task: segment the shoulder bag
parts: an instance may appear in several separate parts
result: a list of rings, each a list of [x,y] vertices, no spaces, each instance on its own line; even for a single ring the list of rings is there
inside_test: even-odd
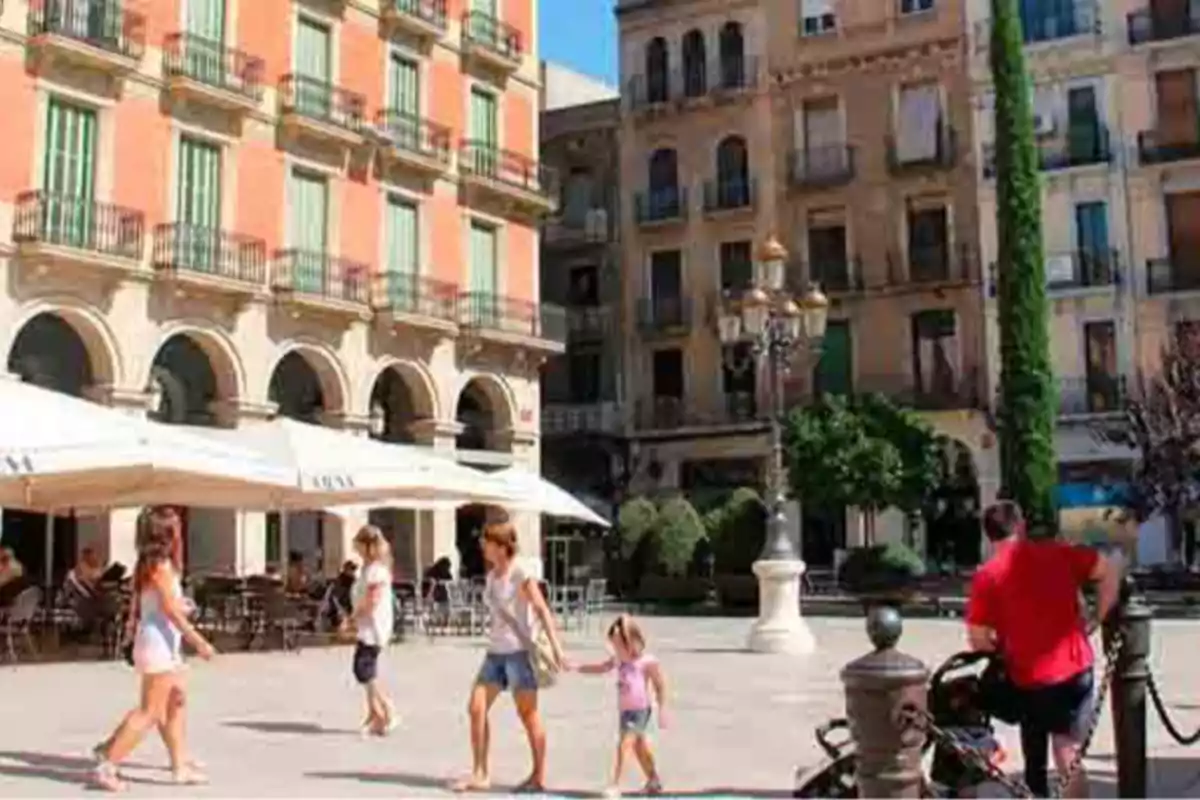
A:
[[[979,679],[982,703],[988,714],[996,719],[1009,724],[1020,724],[1022,707],[1020,690],[1013,684],[1002,656],[997,652],[991,656]]]
[[[495,608],[502,622],[516,634],[529,656],[539,690],[550,688],[557,684],[560,666],[554,656],[548,635],[543,625],[538,624],[537,633],[532,637],[516,619],[509,609],[503,605],[497,604]]]

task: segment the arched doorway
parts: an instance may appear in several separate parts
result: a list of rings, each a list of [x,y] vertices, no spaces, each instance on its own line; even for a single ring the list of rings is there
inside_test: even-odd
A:
[[[370,403],[373,437],[386,442],[401,444],[414,444],[417,440],[414,422],[435,417],[432,398],[420,379],[415,367],[397,365],[385,369],[378,375],[372,388]],[[417,580],[440,554],[433,553],[433,512],[408,509],[379,508],[370,510],[369,521],[380,529],[388,540],[395,560],[395,573],[398,578]]]
[[[645,63],[647,90],[647,102],[651,104],[666,103],[670,97],[669,83],[670,60],[666,41],[661,37],[655,37],[646,45],[645,54]]]
[[[971,451],[963,442],[947,438],[943,443],[944,473],[947,479],[935,492],[923,514],[925,531],[925,559],[930,568],[952,571],[977,565],[981,561],[980,496],[977,468]]]
[[[721,84],[723,89],[740,89],[745,85],[746,71],[743,32],[741,24],[735,21],[729,21],[722,27],[719,36],[719,54],[721,74]]]
[[[216,404],[224,394],[233,394],[233,388],[220,378],[207,349],[192,334],[178,333],[167,339],[155,355],[150,371],[148,388],[152,394],[152,404],[147,416],[164,424],[213,427],[217,425]],[[184,565],[190,577],[218,574],[235,574],[238,568],[235,512],[225,509],[191,507],[180,509],[184,525]],[[222,378],[227,378],[230,370],[222,369]]]
[[[749,184],[748,151],[745,139],[739,136],[728,136],[720,142],[716,151],[716,164],[718,203],[721,208],[734,208],[749,205]]]
[[[682,40],[682,54],[684,96],[689,98],[702,97],[707,91],[707,65],[706,48],[704,36],[699,30],[693,29],[686,33]]]
[[[460,394],[456,406],[456,420],[463,427],[456,440],[457,450],[506,452],[511,449],[502,437],[511,425],[511,417],[504,397],[497,384],[490,379],[477,378],[468,382]],[[471,505],[459,508],[456,518],[456,543],[460,558],[460,571],[465,578],[483,575],[484,566],[477,540],[486,522],[487,506]]]
[[[58,314],[48,312],[36,315],[26,322],[15,339],[7,361],[7,370],[23,381],[47,389],[82,398],[95,381],[94,369],[86,343],[75,328]],[[56,517],[53,522],[53,553],[47,553],[48,518],[43,514],[5,509],[2,516],[0,543],[11,550],[25,569],[25,576],[31,581],[58,586],[75,562],[80,543],[79,528],[74,517]]]
[[[283,572],[290,563],[298,563],[313,574],[331,574],[341,566],[337,563],[346,553],[327,551],[327,543],[334,534],[330,527],[341,524],[338,520],[318,511],[289,512],[286,516],[286,536],[282,535],[283,520],[279,514],[273,513],[267,515],[267,564]],[[336,395],[324,381],[314,362],[315,357],[298,350],[290,350],[280,359],[273,370],[268,387],[268,400],[276,405],[278,416],[315,425],[324,424],[327,413],[340,410]]]

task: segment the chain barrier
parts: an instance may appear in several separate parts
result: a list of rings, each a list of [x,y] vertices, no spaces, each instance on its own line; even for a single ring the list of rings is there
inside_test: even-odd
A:
[[[952,752],[965,764],[974,768],[986,775],[989,780],[999,784],[1015,798],[1033,798],[1037,796],[1022,780],[1009,776],[995,763],[976,748],[966,746],[953,734],[937,726],[929,711],[906,705],[900,712],[899,721],[902,725],[919,729]],[[1097,729],[1124,639],[1115,631],[1105,652],[1105,664],[1101,683],[1092,709],[1088,727],[1073,760],[1066,770],[1058,776],[1053,787],[1052,796],[1061,798],[1080,772]],[[1196,738],[1200,741],[1200,730]]]
[[[1150,696],[1159,718],[1171,737],[1180,745],[1189,746],[1200,742],[1200,728],[1190,735],[1184,735],[1169,716],[1166,705],[1161,696],[1159,689],[1152,673],[1148,673],[1148,685]]]

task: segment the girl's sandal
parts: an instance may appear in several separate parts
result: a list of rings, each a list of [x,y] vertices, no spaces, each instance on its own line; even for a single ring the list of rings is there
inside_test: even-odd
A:
[[[206,775],[190,765],[185,768],[172,773],[172,780],[176,785],[189,786],[204,785],[208,783],[208,779]]]
[[[126,790],[127,786],[120,778],[114,765],[105,763],[98,766],[93,770],[92,777],[92,781],[95,786],[103,791],[114,792],[121,792]]]
[[[541,794],[546,792],[544,785],[538,783],[532,780],[527,780],[514,787],[513,794]]]
[[[491,786],[490,780],[481,778],[474,776],[469,777],[456,780],[449,786],[454,793],[485,792],[490,790]]]
[[[648,780],[644,788],[645,794],[649,796],[658,796],[662,794],[663,789],[661,781],[655,777],[654,779]]]

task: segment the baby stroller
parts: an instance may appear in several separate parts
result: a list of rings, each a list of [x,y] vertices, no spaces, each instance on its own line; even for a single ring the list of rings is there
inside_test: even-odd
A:
[[[933,724],[964,751],[994,764],[1003,759],[1003,751],[995,737],[990,713],[986,709],[981,675],[991,658],[988,653],[963,652],[952,656],[932,674],[928,688],[928,708]],[[817,728],[815,739],[828,757],[813,770],[798,770],[794,798],[850,798],[859,796],[855,775],[857,756],[853,742],[849,737],[848,720],[839,717]],[[927,736],[924,746],[925,752],[933,751],[926,796],[939,797],[958,797],[989,779],[987,773],[978,766],[967,762],[954,748],[932,736]]]

